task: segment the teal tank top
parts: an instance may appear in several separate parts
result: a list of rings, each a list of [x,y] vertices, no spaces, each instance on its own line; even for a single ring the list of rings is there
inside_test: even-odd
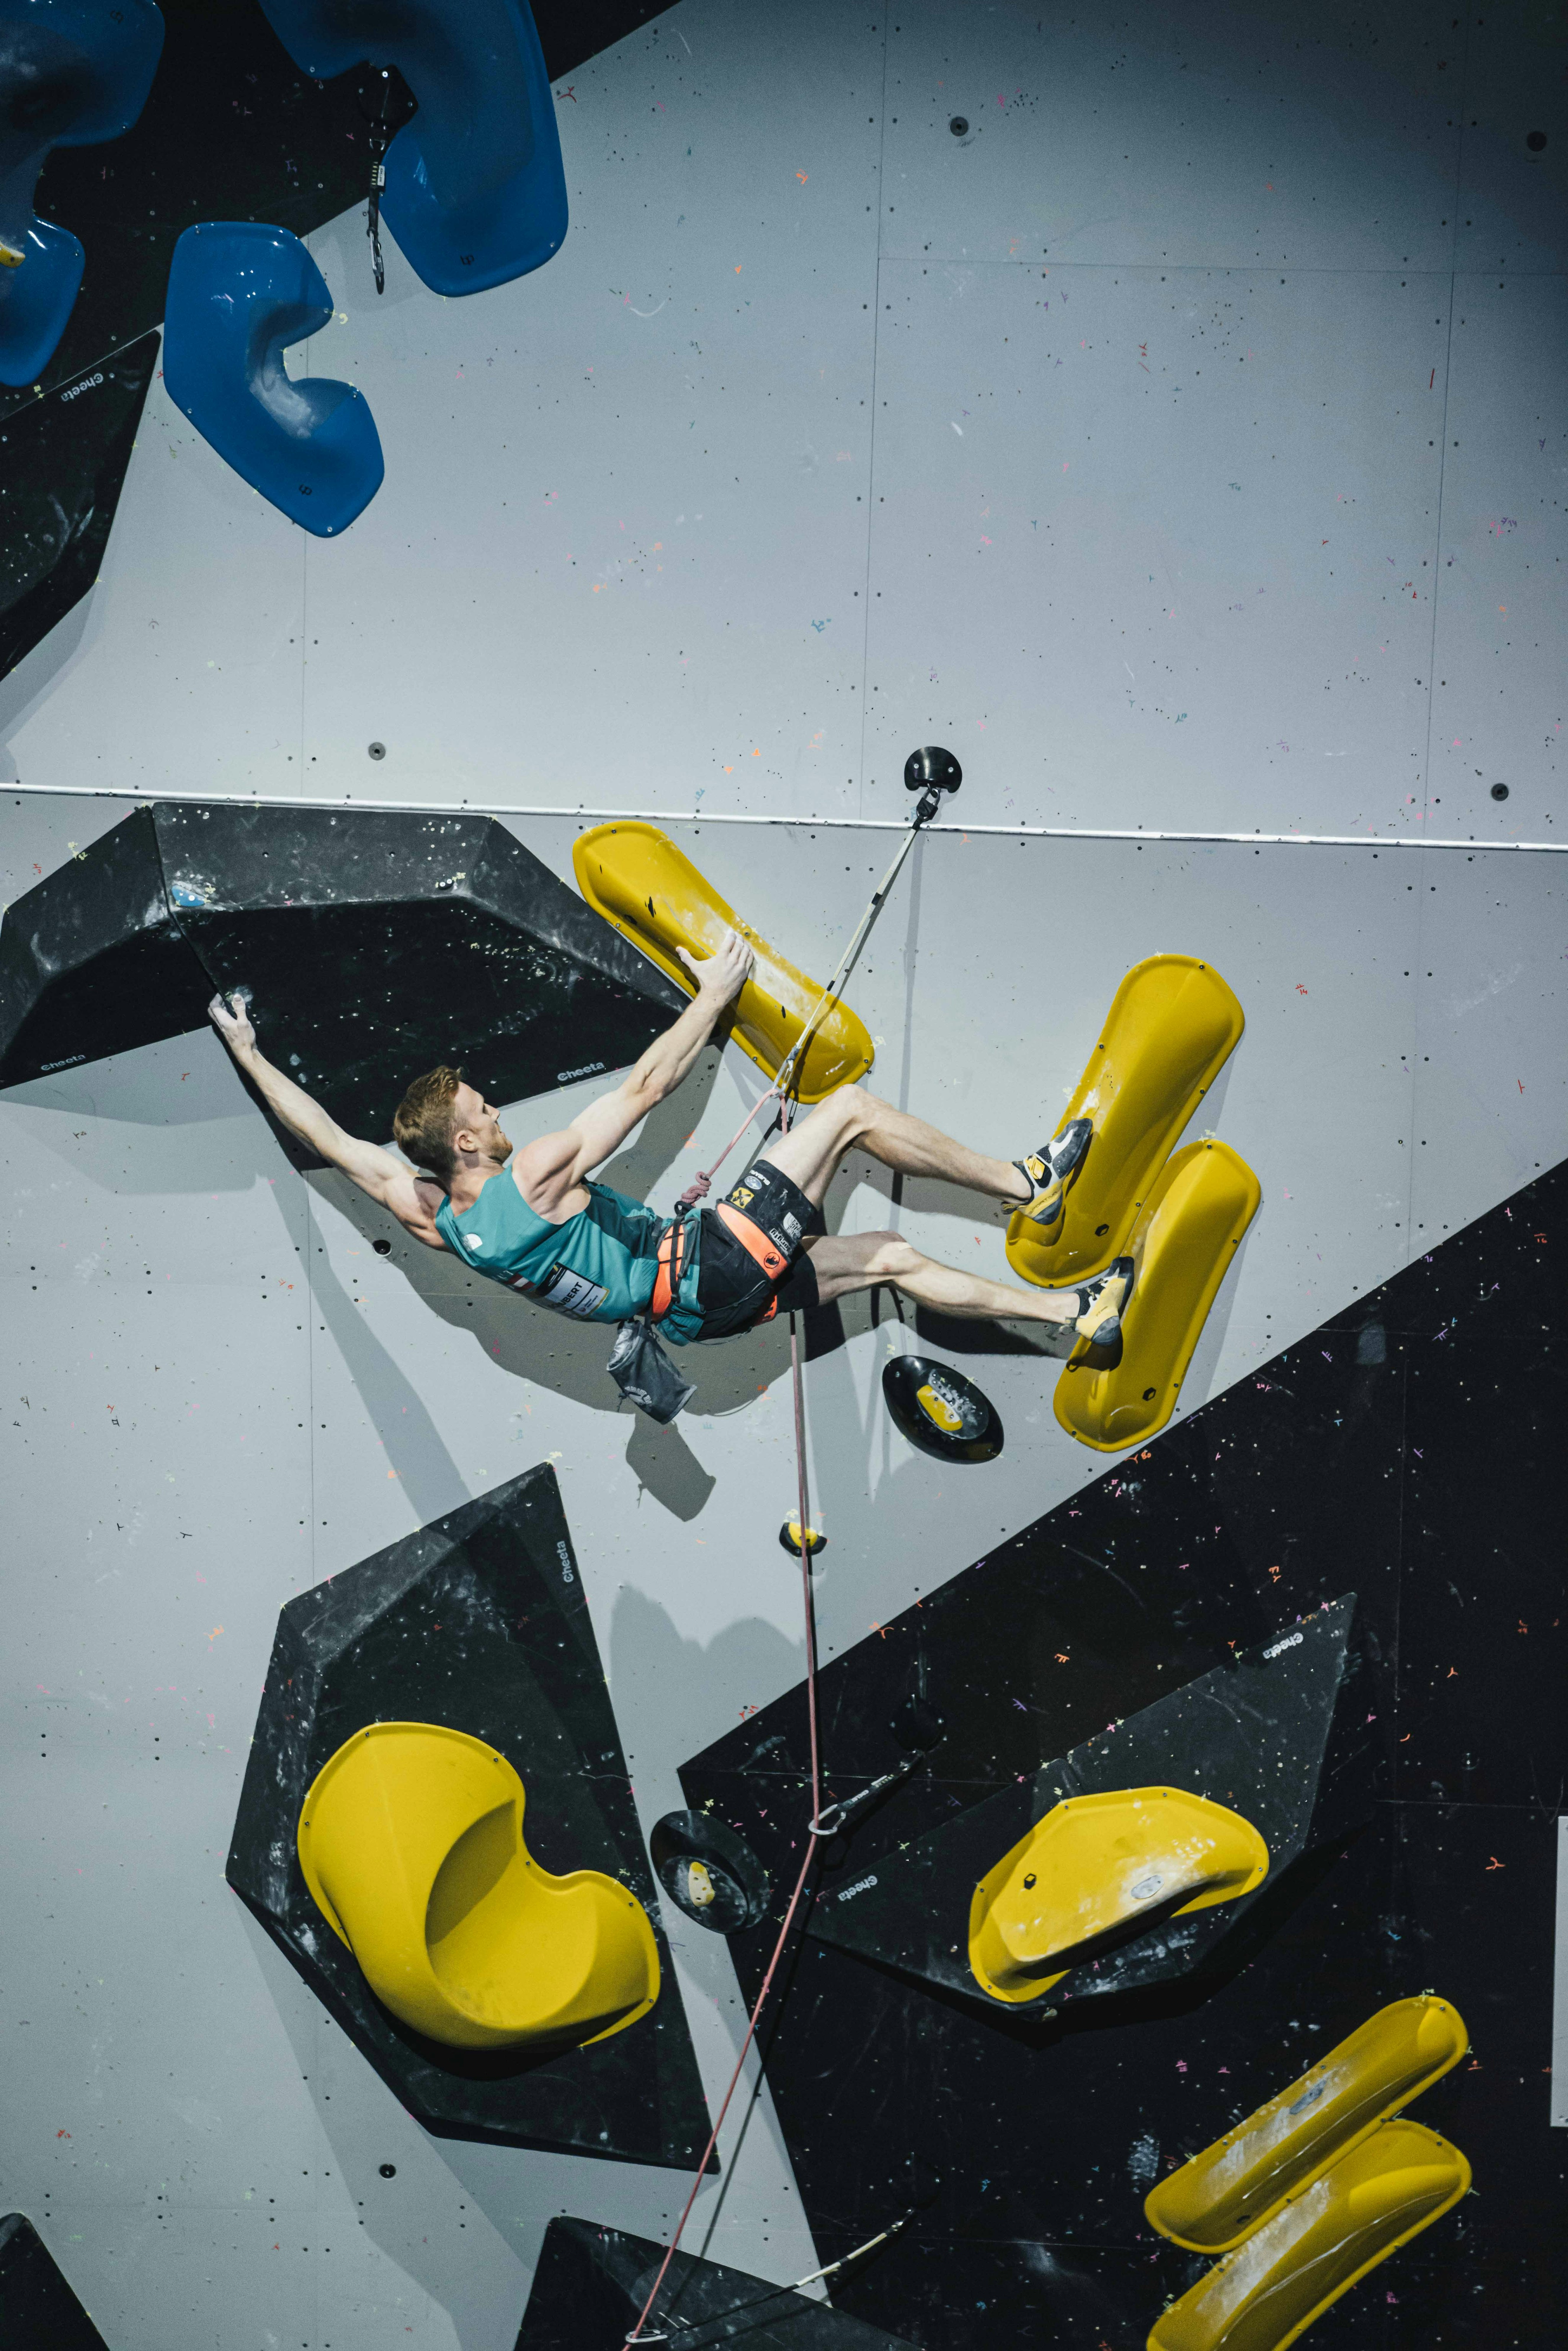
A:
[[[559,1224],[549,1222],[528,1206],[508,1169],[488,1177],[477,1196],[459,1216],[445,1198],[436,1211],[435,1224],[448,1248],[476,1271],[571,1318],[613,1323],[647,1310],[655,1285],[659,1240],[672,1220],[606,1186],[589,1181],[590,1205]],[[661,1336],[682,1345],[695,1336],[702,1320],[696,1305],[698,1219],[689,1218],[687,1255],[678,1297],[657,1327]]]

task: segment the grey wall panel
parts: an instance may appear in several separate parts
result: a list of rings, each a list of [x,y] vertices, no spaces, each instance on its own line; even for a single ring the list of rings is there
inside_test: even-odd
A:
[[[32,780],[691,810],[879,808],[905,747],[938,718],[1007,756],[1012,815],[1084,823],[1405,832],[1423,824],[1548,838],[1549,794],[1474,817],[1458,783],[1541,766],[1549,536],[1536,563],[1500,643],[1502,699],[1440,640],[1433,686],[1432,581],[1460,590],[1468,558],[1433,538],[1448,467],[1470,537],[1516,514],[1561,332],[1555,279],[1499,296],[1479,211],[1459,209],[1456,172],[1485,173],[1539,28],[1455,27],[1435,9],[1361,17],[1213,8],[1176,28],[1157,10],[1109,28],[1049,25],[1025,5],[952,16],[928,4],[876,27],[811,1],[762,21],[686,0],[558,89],[574,225],[552,267],[472,304],[438,302],[392,252],[387,297],[372,296],[357,213],[316,235],[340,312],[297,364],[362,384],[390,454],[387,488],[341,542],[309,546],[194,438],[155,383],[89,620],[64,623],[9,683],[0,716],[12,768]],[[1454,327],[1456,417],[1445,425],[1454,252],[1473,274],[1480,334]],[[1522,221],[1561,161],[1552,141],[1492,205]],[[1491,549],[1456,629],[1502,602]]]
[[[1433,871],[1415,887],[1422,915],[1412,980],[1418,992],[1415,1038],[1410,1232],[1417,1250],[1473,1217],[1478,1193],[1500,1200],[1568,1155],[1568,1065],[1561,1047],[1568,1019],[1561,943],[1568,927],[1568,877],[1559,858],[1465,855],[1424,861]]]
[[[1568,218],[1568,110],[1563,105],[1564,26],[1561,14],[1546,7],[1522,7],[1469,18],[1466,30],[1461,188],[1463,201],[1456,221],[1456,252],[1460,267],[1488,272],[1560,271],[1565,264],[1564,220]],[[1545,141],[1532,149],[1531,133]]]
[[[873,521],[867,812],[895,814],[908,743],[942,739],[988,778],[986,817],[1091,826],[1410,832],[1422,800],[1440,463],[1425,386],[1445,358],[1448,293],[1412,275],[1290,275],[1285,270],[973,266],[932,256],[883,264],[879,384],[891,404],[879,424]]]
[[[417,284],[367,299],[362,235],[352,214],[311,241],[330,284],[345,287],[346,325],[312,344],[312,364],[364,383],[388,456],[389,486],[326,568],[313,562],[305,771],[330,790],[490,798],[501,775],[519,799],[735,808],[783,793],[798,806],[841,807],[858,779],[874,287],[883,39],[868,18],[812,0],[761,20],[711,4],[680,9],[594,63],[559,108],[574,217],[562,255],[549,267],[450,316]],[[422,576],[417,598],[376,592],[413,555]],[[719,87],[761,94],[767,105],[714,103]],[[369,738],[387,742],[385,764],[367,766]]]
[[[1430,825],[1442,833],[1482,840],[1568,839],[1568,798],[1564,791],[1563,647],[1568,637],[1568,443],[1560,390],[1568,356],[1568,311],[1562,279],[1524,277],[1500,269],[1456,278],[1450,386],[1440,426],[1447,441],[1434,654]],[[1498,781],[1510,787],[1506,801],[1490,798]]]
[[[300,533],[217,458],[166,395],[161,370],[155,374],[93,594],[0,683],[0,775],[136,790],[290,791],[298,789],[300,695],[305,632],[305,576]]]
[[[1462,38],[1434,0],[1372,12],[1287,0],[1266,10],[1213,1],[1173,14],[1149,7],[1115,19],[1044,13],[1028,0],[959,14],[934,0],[898,8],[890,46],[883,250],[907,257],[1246,267],[1262,261],[1324,270],[1446,266],[1459,144],[1453,99]],[[947,127],[956,113],[970,126],[961,141]]]

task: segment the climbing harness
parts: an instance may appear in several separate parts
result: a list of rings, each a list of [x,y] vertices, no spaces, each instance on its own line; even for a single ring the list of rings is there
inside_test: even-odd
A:
[[[811,1804],[803,1860],[745,2032],[738,2056],[665,2254],[624,2347],[669,2340],[669,2336],[643,2333],[686,2225],[737,2087],[821,1842],[827,1841],[883,1787],[913,1770],[921,1757],[823,1812],[817,1682],[818,1667],[811,1571],[812,1544],[800,1545]],[[962,770],[952,755],[933,746],[912,754],[904,770],[905,789],[921,793],[915,817],[817,1006],[776,1075],[773,1086],[749,1114],[710,1169],[700,1175],[677,1204],[677,1225],[708,1189],[715,1173],[768,1101],[777,1101],[779,1122],[787,1127],[794,1106],[791,1087],[801,1057],[824,1011],[852,968],[915,841],[940,807],[942,792],[958,789]],[[790,1360],[797,1472],[797,1528],[811,1531],[799,1313],[790,1312]],[[894,2233],[913,2215],[905,2214],[867,2244],[800,2283],[815,2283]]]

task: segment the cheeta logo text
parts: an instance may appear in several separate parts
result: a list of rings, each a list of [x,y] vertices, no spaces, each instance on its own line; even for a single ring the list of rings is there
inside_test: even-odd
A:
[[[565,1083],[589,1074],[603,1071],[607,1065],[601,1061],[595,1061],[579,1067],[557,1072],[557,1083]]]
[[[1289,1648],[1301,1644],[1305,1636],[1299,1629],[1286,1636],[1263,1651],[1264,1660],[1271,1659]]]
[[[102,383],[104,380],[102,372],[99,371],[64,391],[60,396],[63,402],[68,402],[86,391]]]
[[[567,1545],[564,1541],[558,1541],[557,1549],[564,1583],[573,1583],[575,1579]]]
[[[873,1873],[839,1893],[837,1898],[841,1902],[853,1898],[857,1895],[875,1886],[879,1881]]]
[[[85,1053],[78,1052],[64,1059],[41,1065],[44,1073],[47,1073],[62,1068],[82,1062],[87,1058]]]

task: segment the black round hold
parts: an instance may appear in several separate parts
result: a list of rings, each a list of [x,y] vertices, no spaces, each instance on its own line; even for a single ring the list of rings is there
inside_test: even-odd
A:
[[[1533,153],[1539,153],[1544,151],[1548,141],[1546,133],[1538,130],[1527,133],[1526,141],[1527,149]]]
[[[890,1416],[912,1447],[942,1462],[975,1464],[993,1460],[1002,1451],[1004,1437],[998,1413],[977,1387],[955,1367],[913,1353],[890,1360],[883,1371],[883,1397]]]
[[[379,762],[386,757],[385,744],[378,740],[373,740],[368,746],[368,755],[371,760]]]
[[[392,1243],[385,1237],[376,1238],[372,1244],[375,1253],[382,1257],[389,1256],[392,1252]]]
[[[969,127],[967,119],[960,115],[956,115],[950,119],[948,127],[952,135],[957,138],[962,138],[967,134]]]
[[[658,1880],[684,1914],[704,1928],[727,1936],[756,1923],[766,1915],[771,1883],[762,1864],[737,1834],[706,1813],[676,1811],[658,1821],[650,1838],[650,1853]]]
[[[1496,782],[1490,788],[1490,796],[1494,801],[1502,801],[1509,798],[1510,787],[1504,782]]]
[[[396,2176],[396,2166],[389,2162],[384,2162],[379,2166],[380,2176],[385,2179],[391,2179]]]
[[[934,789],[944,791],[955,791],[961,786],[963,770],[956,758],[943,747],[926,746],[912,753],[906,761],[904,775],[905,789],[913,792]]]
[[[943,1719],[927,1698],[916,1692],[910,1695],[895,1713],[891,1725],[894,1735],[907,1750],[919,1753],[926,1752],[939,1743],[945,1735]]]

